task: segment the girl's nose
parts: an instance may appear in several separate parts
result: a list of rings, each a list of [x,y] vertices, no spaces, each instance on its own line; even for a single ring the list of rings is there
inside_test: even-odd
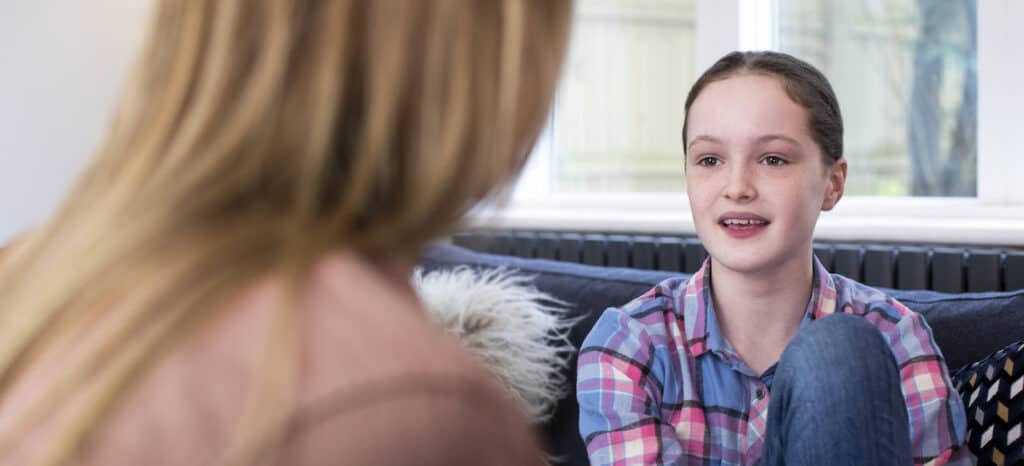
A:
[[[730,200],[738,202],[748,202],[756,198],[757,194],[749,168],[739,164],[734,164],[728,174],[727,184],[724,190],[724,197]]]

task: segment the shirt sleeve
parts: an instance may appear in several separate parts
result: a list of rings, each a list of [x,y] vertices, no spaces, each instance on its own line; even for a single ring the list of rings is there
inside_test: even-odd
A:
[[[951,381],[946,363],[927,323],[921,315],[912,311],[897,301],[891,298],[869,310],[868,319],[872,318],[870,311],[877,311],[873,318],[889,321],[885,324],[877,325],[888,340],[900,372],[901,384],[910,424],[910,433],[915,465],[938,466],[957,466],[973,464],[973,457],[964,444],[966,433],[966,416],[962,402]]]
[[[578,364],[577,395],[580,411],[580,431],[586,445],[591,464],[596,466],[636,464],[673,464],[681,455],[682,447],[671,424],[660,418],[659,408],[662,398],[661,383],[652,377],[653,344],[647,330],[642,324],[622,310],[612,307],[604,312],[583,343]]]

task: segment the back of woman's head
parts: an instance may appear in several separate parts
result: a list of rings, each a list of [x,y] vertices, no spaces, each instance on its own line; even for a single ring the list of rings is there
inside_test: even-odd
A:
[[[812,137],[820,147],[826,165],[830,165],[843,156],[843,123],[837,98],[827,78],[818,69],[806,62],[788,54],[771,51],[736,51],[725,55],[704,72],[691,87],[685,105],[687,117],[684,121],[682,133],[684,152],[686,148],[686,134],[689,110],[693,103],[707,85],[742,73],[767,75],[778,79],[790,98],[806,110],[808,119],[808,129]]]
[[[303,236],[371,253],[409,251],[450,228],[465,210],[516,174],[541,126],[559,70],[567,22],[568,1],[495,1],[397,0],[351,1],[278,0],[222,0],[215,2],[164,1],[160,4],[153,38],[140,70],[141,75],[113,137],[113,145],[100,160],[127,185],[124,199],[149,209],[148,202],[169,203],[191,221],[218,221],[256,213],[272,216],[276,224],[303,229]]]
[[[256,278],[285,270],[296,275],[329,250],[349,250],[368,257],[395,256],[411,258],[426,242],[452,229],[469,208],[515,178],[543,124],[563,57],[570,14],[570,0],[228,0],[206,1],[162,0],[157,3],[150,37],[104,145],[56,214],[24,242],[0,272],[0,401],[21,372],[62,338],[71,338],[84,322],[105,322],[113,329],[87,353],[81,369],[52,384],[60,390],[85,381],[107,388],[96,390],[95,410],[73,422],[54,448],[74,448],[83,437],[82,427],[98,420],[121,391],[130,386],[164,349],[181,342],[185,331],[212,319],[216,305]],[[129,290],[133,298],[114,315],[104,311]],[[132,338],[143,328],[152,329],[151,339]]]

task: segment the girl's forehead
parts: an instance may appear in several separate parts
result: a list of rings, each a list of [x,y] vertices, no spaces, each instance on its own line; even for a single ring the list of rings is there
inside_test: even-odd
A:
[[[693,139],[702,135],[707,135],[722,140],[757,138],[769,134],[781,134],[796,139],[810,138],[807,110],[788,95],[780,78],[766,75],[745,73],[731,76],[708,84],[693,102],[688,115],[688,138]]]

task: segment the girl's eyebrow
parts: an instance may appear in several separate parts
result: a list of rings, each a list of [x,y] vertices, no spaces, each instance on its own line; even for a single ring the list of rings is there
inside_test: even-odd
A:
[[[781,141],[789,143],[793,145],[800,146],[800,142],[793,138],[782,134],[769,134],[758,137],[754,141],[755,143],[760,144],[775,141]],[[716,144],[721,144],[723,140],[709,135],[698,135],[691,140],[691,141],[687,146],[687,151],[699,142],[706,142]]]
[[[762,136],[758,137],[755,141],[756,143],[761,144],[778,140],[792,144],[800,147],[800,143],[796,139],[780,134],[769,134]]]
[[[694,137],[691,141],[687,146],[688,151],[692,146],[698,142],[703,141],[713,143],[723,143],[720,139],[707,135],[699,135]]]

